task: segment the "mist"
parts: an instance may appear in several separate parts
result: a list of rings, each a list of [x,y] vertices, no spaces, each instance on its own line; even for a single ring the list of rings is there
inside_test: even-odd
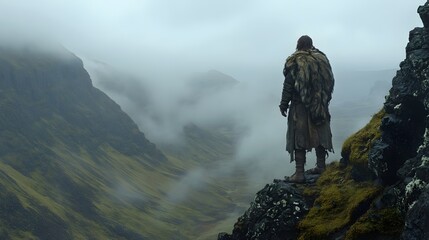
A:
[[[236,151],[236,155],[227,166],[232,169],[237,168],[246,169],[252,182],[260,182],[261,184],[274,178],[281,178],[294,172],[294,165],[290,163],[289,154],[285,151],[286,139],[286,118],[281,116],[278,107],[281,95],[283,80],[281,76],[275,80],[278,84],[273,84],[268,80],[263,84],[255,81],[237,82],[230,84],[220,84],[220,88],[210,91],[210,86],[203,86],[196,89],[191,76],[176,82],[172,86],[153,83],[115,72],[108,66],[95,63],[87,63],[86,67],[91,74],[95,85],[99,87],[121,105],[125,112],[129,113],[149,139],[159,145],[183,144],[183,128],[192,123],[202,128],[211,129],[219,125],[226,124],[234,127],[240,134]],[[328,161],[339,160],[342,144],[346,138],[366,124],[374,113],[380,110],[391,85],[391,80],[395,73],[395,69],[378,71],[350,71],[335,73],[337,83],[331,104],[333,140],[335,153],[331,153]],[[202,177],[225,171],[225,162],[218,166],[201,166],[196,173],[189,173],[193,180],[197,174]],[[314,153],[309,153],[307,167],[314,164]],[[213,75],[213,70],[205,74],[199,74],[202,82],[207,75]],[[192,184],[179,184],[181,190],[185,185],[192,188]],[[203,181],[199,180],[198,185],[200,189]],[[188,176],[183,181],[188,182]]]
[[[424,0],[388,1],[349,1],[331,0],[322,2],[306,1],[228,1],[224,0],[210,1],[127,0],[123,1],[80,0],[72,1],[41,0],[34,3],[22,0],[8,1],[0,0],[1,16],[0,41],[4,45],[13,45],[18,42],[59,43],[81,58],[95,85],[116,101],[133,119],[148,139],[158,145],[167,144],[181,144],[184,126],[192,123],[204,128],[210,128],[219,124],[232,123],[240,132],[235,156],[226,166],[233,168],[246,168],[252,181],[257,181],[262,185],[274,178],[281,178],[292,173],[294,168],[285,149],[286,119],[281,116],[278,108],[284,78],[282,72],[284,61],[295,49],[297,39],[304,34],[311,36],[316,47],[326,53],[331,62],[336,81],[331,107],[335,154],[331,154],[328,161],[339,160],[342,143],[346,137],[363,126],[381,107],[399,63],[405,58],[405,47],[410,29],[422,25],[416,11],[418,6],[424,4]],[[234,79],[238,82],[198,96],[203,89],[195,87],[191,81],[197,73],[202,78],[211,70],[216,70]],[[204,183],[197,179],[224,173],[224,166],[203,166],[185,175],[181,181],[172,187],[186,193],[191,188],[200,189]],[[168,196],[174,201],[181,201],[186,197],[172,190]],[[309,153],[306,168],[311,167],[315,160]]]

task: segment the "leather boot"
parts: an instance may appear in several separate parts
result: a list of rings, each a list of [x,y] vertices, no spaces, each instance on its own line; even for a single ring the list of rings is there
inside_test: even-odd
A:
[[[316,148],[316,154],[317,160],[316,167],[309,170],[310,173],[313,174],[320,174],[324,172],[326,167],[325,161],[326,159],[326,149],[321,146],[320,146]]]
[[[289,182],[300,183],[306,182],[305,181],[304,170],[304,166],[306,158],[305,153],[306,155],[305,150],[295,150],[295,158],[296,170],[294,174],[290,177],[288,179]]]

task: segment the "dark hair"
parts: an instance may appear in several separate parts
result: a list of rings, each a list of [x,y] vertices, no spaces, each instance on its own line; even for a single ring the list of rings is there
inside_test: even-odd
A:
[[[298,39],[297,44],[296,50],[308,50],[314,48],[313,45],[312,39],[308,36],[307,35],[303,35]]]

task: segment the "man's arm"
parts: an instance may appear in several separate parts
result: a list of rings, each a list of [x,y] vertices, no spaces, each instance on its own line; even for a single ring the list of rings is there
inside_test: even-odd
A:
[[[286,113],[289,106],[289,102],[290,102],[292,98],[292,94],[294,87],[294,80],[291,75],[287,68],[285,67],[283,71],[285,78],[283,85],[282,98],[279,106],[281,114],[285,117],[286,117]]]

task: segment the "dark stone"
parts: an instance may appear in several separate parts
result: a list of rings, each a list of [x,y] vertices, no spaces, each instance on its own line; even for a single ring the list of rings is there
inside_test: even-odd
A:
[[[389,171],[388,167],[387,166],[387,162],[385,162],[385,159],[391,160],[392,152],[390,145],[384,142],[380,139],[374,143],[374,144],[369,153],[368,164],[369,168],[373,170],[376,176],[385,181],[388,180],[388,182],[394,182],[394,177],[392,180],[392,171]]]
[[[396,105],[393,107],[386,107],[387,116],[383,120],[380,128],[382,132],[382,138],[375,142],[369,154],[369,166],[374,172],[385,184],[390,185],[399,180],[397,173],[400,168],[404,165],[405,161],[411,158],[416,157],[418,148],[422,143],[425,130],[426,115],[426,111],[422,102],[418,96],[412,96],[408,95],[412,88],[408,85],[402,83],[402,85],[398,83],[392,87],[391,94],[395,91],[396,97],[390,95],[385,105],[389,106]],[[401,78],[397,76],[397,79]]]
[[[401,237],[401,239],[406,240],[416,240],[429,239],[429,188],[427,185],[423,192],[415,203],[411,207],[407,214],[404,232]]]
[[[405,180],[406,178],[413,177],[415,173],[414,168],[416,168],[420,163],[418,160],[418,158],[411,158],[406,161],[405,162],[401,168],[397,171],[397,174],[400,179]]]
[[[294,184],[284,182],[286,181],[277,180],[275,183],[267,185],[260,191],[257,194],[249,209],[238,220],[235,224],[232,235],[224,234],[219,235],[218,240],[223,239],[239,240],[244,239],[257,239],[276,240],[284,239],[288,240],[297,239],[298,233],[296,227],[298,223],[308,211],[308,207],[303,196]]]
[[[422,21],[424,25],[424,27],[429,27],[429,5],[428,1],[425,5],[421,6],[418,8],[418,12]]]
[[[374,202],[374,206],[376,209],[389,208],[393,208],[398,209],[404,217],[406,212],[405,208],[403,200],[404,200],[405,190],[405,184],[403,183],[399,183],[396,185],[390,186],[385,189],[381,195]]]
[[[218,240],[230,240],[231,238],[232,237],[228,234],[224,232],[220,233],[218,235]]]
[[[421,166],[415,169],[415,176],[416,178],[428,183],[429,181],[429,166]]]
[[[428,49],[429,49],[429,30],[425,28],[416,28],[410,32],[409,37],[409,43],[407,44],[406,51],[408,53],[410,53],[415,50]]]

